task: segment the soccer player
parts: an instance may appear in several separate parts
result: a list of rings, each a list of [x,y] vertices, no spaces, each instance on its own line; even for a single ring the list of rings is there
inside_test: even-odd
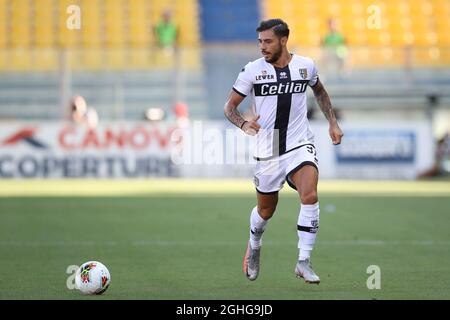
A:
[[[303,277],[306,283],[319,283],[320,279],[313,270],[310,259],[319,226],[319,205],[317,192],[318,176],[318,161],[314,144],[314,137],[307,118],[306,93],[307,86],[311,87],[321,109],[329,123],[329,134],[334,145],[340,144],[343,134],[336,120],[328,94],[318,77],[317,67],[312,59],[290,53],[287,48],[289,33],[288,25],[282,19],[272,19],[261,22],[257,29],[260,49],[263,57],[247,64],[241,71],[229,95],[224,108],[225,117],[248,135],[256,135],[257,145],[254,156],[257,161],[254,178],[258,205],[252,209],[250,216],[250,238],[244,260],[244,273],[249,280],[255,280],[258,276],[260,268],[260,255],[263,233],[269,220],[274,214],[278,201],[278,193],[285,181],[299,193],[301,203],[297,226],[299,239],[298,245],[299,255],[295,270],[296,277]],[[240,104],[248,94],[252,94],[255,118],[246,120],[242,117],[237,109]]]

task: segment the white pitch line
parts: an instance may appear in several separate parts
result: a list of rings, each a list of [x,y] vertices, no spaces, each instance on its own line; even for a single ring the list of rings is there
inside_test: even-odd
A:
[[[237,246],[242,246],[244,242],[234,241],[181,241],[159,240],[145,240],[141,241],[126,242],[114,241],[105,241],[101,242],[89,241],[51,241],[47,242],[39,241],[0,241],[0,247],[84,247],[101,246],[112,247],[116,246],[151,247],[165,247],[169,246],[174,247],[187,247],[191,246],[206,247]],[[394,246],[398,245],[411,246],[430,246],[439,245],[450,246],[450,240],[375,240],[319,240],[316,245],[335,246]],[[297,241],[263,241],[263,246],[274,246],[297,245]]]

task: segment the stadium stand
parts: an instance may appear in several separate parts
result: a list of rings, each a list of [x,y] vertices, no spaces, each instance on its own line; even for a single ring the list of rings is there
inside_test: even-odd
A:
[[[264,18],[279,17],[286,20],[292,27],[291,43],[301,48],[320,47],[321,41],[327,30],[326,25],[328,18],[335,18],[339,23],[341,32],[345,35],[348,45],[356,48],[351,56],[352,62],[355,66],[399,66],[399,60],[406,48],[412,49],[413,63],[417,66],[450,65],[450,56],[449,52],[450,40],[450,1],[444,0],[398,0],[394,1],[374,0],[322,0],[311,2],[290,0],[284,1],[282,6],[277,0],[264,0],[263,13]],[[380,13],[379,26],[375,20],[368,19],[371,15]]]
[[[417,75],[411,71],[412,82],[443,85],[449,84],[446,69],[450,64],[450,0],[320,0],[314,1],[286,0],[281,3],[275,0],[215,0],[0,0],[0,116],[11,118],[19,108],[30,118],[60,118],[61,112],[59,97],[61,90],[60,72],[68,68],[71,79],[70,85],[73,93],[83,94],[99,111],[101,118],[119,118],[124,115],[131,118],[140,118],[145,107],[156,106],[168,108],[173,104],[175,74],[182,82],[181,97],[190,105],[192,117],[222,117],[221,105],[227,90],[243,63],[259,57],[255,42],[255,27],[261,18],[278,17],[285,19],[291,27],[290,47],[293,51],[316,58],[321,56],[321,42],[327,30],[327,20],[331,17],[336,19],[351,51],[349,56],[353,69],[352,77],[338,81],[357,88],[361,82],[385,85],[385,70],[389,69],[390,77],[404,85],[405,67],[412,66],[413,70],[426,69]],[[157,49],[153,29],[165,9],[170,9],[179,30],[180,55],[177,59]],[[69,9],[72,4],[82,8],[81,30],[67,28],[67,19],[72,13]],[[368,28],[368,16],[379,9],[381,17],[379,28]],[[226,46],[227,50],[211,48],[217,43]],[[367,69],[371,69],[371,79],[367,78]],[[233,42],[240,42],[236,47],[231,47]],[[111,104],[123,104],[111,109]],[[44,109],[34,111],[39,105]]]
[[[181,99],[191,106],[191,115],[201,117],[205,109],[204,91],[200,89],[203,78],[200,43],[198,5],[197,0],[0,0],[0,102],[2,119],[13,118],[21,109],[20,118],[61,118],[61,108],[59,98],[61,87],[60,71],[65,70],[70,73],[72,93],[80,93],[99,111],[100,117],[115,119],[118,115],[134,119],[142,119],[146,108],[154,106],[170,109],[174,102],[175,68],[184,88]],[[178,26],[180,51],[178,56],[169,56],[157,49],[152,30],[164,10],[168,9],[172,11],[174,22]],[[81,8],[81,29],[67,28],[68,18],[74,14],[73,5]],[[122,111],[115,107],[119,101],[123,104]]]
[[[40,55],[33,54],[31,49],[26,52],[14,51],[19,48],[84,49],[73,55],[74,68],[103,69],[126,69],[135,64],[136,68],[171,67],[171,61],[152,57],[150,45],[154,42],[152,28],[165,8],[172,8],[175,21],[181,31],[179,40],[181,46],[198,47],[200,40],[200,26],[204,42],[219,41],[253,40],[254,28],[259,18],[259,9],[256,0],[239,1],[235,0],[208,1],[184,0],[132,0],[0,0],[0,48],[2,48],[0,70],[26,70],[35,66],[41,69],[56,69],[58,64],[48,62],[40,65]],[[319,0],[314,2],[286,0],[281,6],[277,0],[263,0],[262,17],[280,17],[287,20],[292,27],[291,43],[307,48],[319,46],[326,31],[326,19],[333,17],[337,19],[349,45],[357,47],[351,58],[356,65],[390,64],[395,65],[405,46],[415,48],[414,61],[417,65],[433,65],[450,64],[450,55],[447,49],[450,45],[450,2],[446,0],[399,0],[395,1],[375,0]],[[66,27],[69,5],[80,5],[83,9],[81,30],[71,30]],[[382,16],[380,28],[372,29],[366,27],[366,16],[374,11],[378,7]],[[200,66],[200,55],[188,54],[183,64]],[[361,46],[375,50],[357,50]],[[200,23],[199,6],[203,10]],[[147,50],[147,59],[143,53]]]
[[[197,69],[200,65],[198,4],[196,0],[135,0],[131,1],[121,0],[0,0],[0,47],[2,51],[0,57],[0,71],[28,70],[36,67],[41,70],[45,68],[40,64],[39,55],[35,56],[33,52],[38,48],[43,48],[55,50],[64,49],[71,53],[72,69],[81,69],[108,70],[112,69],[147,68],[173,68],[174,59],[165,59],[155,55],[152,27],[158,20],[163,10],[168,9],[172,10],[175,22],[180,30],[179,45],[190,48],[189,54],[182,55],[182,65]],[[67,28],[67,21],[73,12],[68,10],[71,5],[78,5],[82,10],[80,30]],[[47,70],[54,70],[58,67],[57,60],[52,64],[44,64]],[[14,51],[19,48],[28,49],[22,53]],[[199,53],[193,55],[195,47]]]

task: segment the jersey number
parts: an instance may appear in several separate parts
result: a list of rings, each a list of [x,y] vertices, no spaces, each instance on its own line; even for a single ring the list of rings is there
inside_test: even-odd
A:
[[[316,151],[314,147],[310,145],[307,146],[307,151],[315,156],[316,156]]]

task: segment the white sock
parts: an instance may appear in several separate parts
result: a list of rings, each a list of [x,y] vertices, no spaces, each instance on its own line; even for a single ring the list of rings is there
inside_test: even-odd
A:
[[[267,224],[268,220],[264,220],[259,214],[257,210],[257,207],[254,207],[251,213],[250,218],[250,242],[251,246],[253,249],[257,249],[261,247],[262,242],[261,238]]]
[[[317,233],[319,226],[319,203],[317,203],[310,205],[301,204],[301,207],[298,220],[298,234],[299,240],[298,244],[299,252],[299,260],[309,259],[315,243]]]

